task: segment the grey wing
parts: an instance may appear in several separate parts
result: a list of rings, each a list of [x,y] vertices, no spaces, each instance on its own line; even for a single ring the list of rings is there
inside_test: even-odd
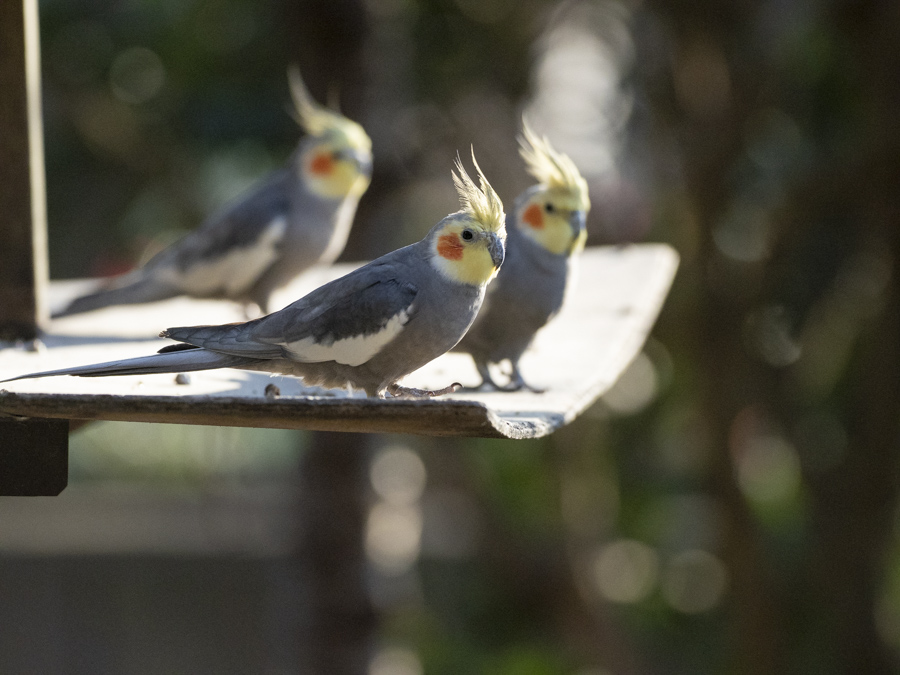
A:
[[[289,170],[282,169],[270,176],[266,181],[236,203],[210,218],[200,227],[150,260],[144,270],[155,277],[195,295],[208,295],[221,294],[229,297],[239,295],[253,284],[279,257],[283,240],[289,226],[290,208],[289,192],[291,177]]]
[[[165,336],[222,353],[259,358],[287,358],[303,362],[333,361],[351,365],[364,363],[400,334],[415,314],[415,300],[418,290],[415,285],[391,273],[391,266],[371,264],[319,288],[286,308],[263,318],[238,325],[167,329]]]

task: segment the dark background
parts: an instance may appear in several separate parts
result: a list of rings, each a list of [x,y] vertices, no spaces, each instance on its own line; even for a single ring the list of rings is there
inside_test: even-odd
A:
[[[897,264],[900,253],[900,4],[889,0],[654,0],[565,2],[496,0],[253,1],[249,0],[43,0],[41,9],[51,274],[56,278],[102,275],[129,269],[286,159],[299,135],[287,111],[286,66],[298,62],[315,97],[335,100],[373,136],[376,169],[343,259],[364,260],[415,240],[456,205],[449,174],[454,156],[473,145],[483,169],[507,203],[530,182],[516,155],[515,136],[522,112],[580,165],[591,185],[590,245],[664,240],[678,249],[683,263],[654,335],[618,387],[575,423],[546,440],[525,442],[451,441],[410,438],[367,438],[371,479],[359,492],[370,510],[365,534],[370,594],[380,621],[371,674],[461,673],[617,675],[632,673],[900,673],[900,552],[897,520],[900,329]],[[111,424],[89,426],[72,437],[72,484],[60,499],[0,501],[0,671],[56,673],[294,673],[309,579],[292,562],[299,458],[329,439],[309,434]]]

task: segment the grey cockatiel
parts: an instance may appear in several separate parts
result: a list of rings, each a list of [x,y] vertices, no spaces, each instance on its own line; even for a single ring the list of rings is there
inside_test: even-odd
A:
[[[469,328],[482,303],[488,282],[494,277],[504,258],[505,218],[501,202],[478,168],[481,187],[476,187],[459,162],[454,176],[463,209],[439,221],[422,241],[392,252],[318,289],[280,311],[242,324],[170,328],[160,334],[181,342],[146,357],[26,375],[16,379],[57,375],[95,376],[179,372],[231,367],[300,376],[307,385],[363,388],[369,396],[402,395],[435,395],[454,390],[454,386],[433,392],[407,389],[397,384],[399,379],[452,348]]]
[[[520,151],[529,171],[539,182],[519,196],[507,220],[507,257],[496,281],[492,284],[482,309],[473,325],[455,350],[471,353],[484,385],[513,391],[525,388],[539,392],[524,381],[519,368],[519,360],[539,330],[552,319],[562,306],[575,255],[583,249],[586,237],[585,221],[589,205],[587,184],[570,158],[554,150],[547,139],[538,136],[524,123]],[[498,363],[508,359],[511,365],[510,384],[500,387],[493,381],[487,364]]]
[[[298,122],[307,133],[286,165],[227,208],[206,220],[200,227],[155,256],[141,268],[117,278],[98,291],[75,299],[54,318],[114,305],[146,303],[181,295],[203,298],[218,298],[256,304],[265,314],[271,294],[316,263],[329,264],[337,258],[345,246],[358,201],[369,185],[372,159],[370,139],[360,125],[318,105],[311,99],[295,67],[288,73]]]

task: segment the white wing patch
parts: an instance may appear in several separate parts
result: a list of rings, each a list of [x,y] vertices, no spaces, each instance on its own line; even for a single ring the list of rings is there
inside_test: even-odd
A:
[[[399,335],[408,321],[412,305],[406,309],[395,315],[377,332],[349,337],[334,341],[332,344],[319,344],[311,336],[285,345],[292,358],[301,362],[317,362],[334,361],[338,363],[353,366],[361,365],[373,357],[387,344]]]
[[[180,288],[188,289],[195,294],[213,293],[222,290],[228,295],[237,295],[251,286],[274,261],[278,254],[277,249],[287,230],[287,219],[282,216],[271,221],[258,238],[251,246],[238,247],[214,259],[194,262],[188,269],[183,271],[172,268],[161,270],[164,279]]]

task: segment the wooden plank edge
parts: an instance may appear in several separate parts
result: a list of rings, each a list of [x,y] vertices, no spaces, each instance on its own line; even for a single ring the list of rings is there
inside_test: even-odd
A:
[[[563,424],[563,416],[548,420],[542,417],[514,419],[499,416],[479,401],[450,400],[306,398],[252,399],[242,397],[198,396],[188,398],[176,396],[134,396],[74,394],[61,396],[0,390],[0,414],[23,418],[29,417],[164,423],[351,432],[406,433],[425,435],[520,439],[535,438],[549,434]]]
[[[621,356],[618,360],[622,365],[622,369],[606,382],[602,380],[582,392],[575,404],[570,407],[556,428],[567,425],[580,415],[611,388],[639,353],[641,348],[646,342],[667,298],[680,262],[680,257],[676,250],[667,244],[655,244],[658,260],[657,264],[648,267],[657,278],[647,286],[649,294],[663,289],[656,301],[652,311],[646,313],[640,330],[634,332],[632,339],[622,345],[620,350]]]

